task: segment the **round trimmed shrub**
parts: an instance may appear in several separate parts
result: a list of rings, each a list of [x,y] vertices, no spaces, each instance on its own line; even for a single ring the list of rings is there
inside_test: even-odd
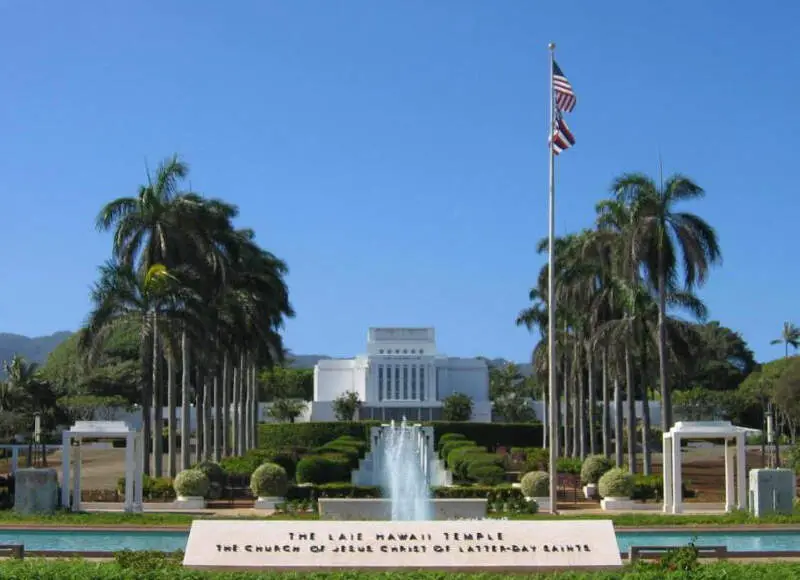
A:
[[[226,473],[224,469],[218,464],[212,461],[202,461],[194,466],[192,469],[196,469],[202,471],[207,477],[210,483],[220,485],[224,484]]]
[[[547,497],[550,493],[550,477],[547,472],[539,471],[534,471],[524,475],[521,481],[521,488],[522,492],[525,497]]]
[[[288,487],[288,478],[285,469],[280,465],[273,463],[265,463],[256,469],[252,475],[250,481],[250,486],[251,490],[256,497],[285,497]]]
[[[581,479],[584,484],[597,484],[602,475],[614,467],[614,465],[610,459],[603,455],[591,455],[585,459],[581,469]]]
[[[204,472],[198,469],[189,469],[181,472],[177,475],[173,483],[173,488],[178,496],[189,497],[207,497],[210,487],[210,483],[209,479]]]
[[[634,478],[630,473],[621,468],[613,468],[600,477],[598,485],[598,489],[601,497],[605,498],[609,497],[618,498],[630,498],[633,492],[634,484]]]
[[[457,479],[463,480],[468,478],[467,469],[470,460],[475,457],[480,457],[488,455],[486,448],[478,447],[468,446],[455,449],[448,455],[447,463],[448,467]]]

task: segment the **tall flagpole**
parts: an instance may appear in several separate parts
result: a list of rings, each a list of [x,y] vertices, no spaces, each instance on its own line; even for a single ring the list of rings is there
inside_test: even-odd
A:
[[[560,412],[560,404],[557,393],[556,360],[556,342],[555,337],[556,319],[554,238],[555,222],[554,141],[555,115],[554,83],[553,79],[555,42],[548,45],[550,56],[549,77],[550,75],[549,90],[550,112],[548,141],[549,145],[549,187],[548,268],[548,366],[549,422],[549,479],[551,513],[557,514],[557,462],[559,450],[558,428]]]

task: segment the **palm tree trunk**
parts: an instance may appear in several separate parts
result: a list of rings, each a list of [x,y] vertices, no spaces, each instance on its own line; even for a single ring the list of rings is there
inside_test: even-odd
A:
[[[252,401],[251,378],[249,356],[246,359],[246,365],[244,368],[244,380],[245,402],[243,408],[244,420],[243,418],[244,428],[242,435],[243,444],[242,449],[243,454],[249,450],[252,431],[252,423],[253,419],[252,408]]]
[[[541,419],[543,427],[543,448],[548,448],[548,443],[549,425],[548,421],[550,418],[548,414],[548,393],[549,385],[545,385],[542,389],[542,394],[543,410]]]
[[[563,428],[564,432],[563,457],[569,457],[570,453],[572,440],[570,426],[570,397],[571,395],[569,385],[569,362],[566,353],[563,357],[563,372],[562,376],[564,408],[563,411]]]
[[[228,370],[228,358],[226,353],[223,357],[223,365],[217,365],[217,369],[215,375],[218,379],[214,381],[213,392],[213,457],[215,462],[219,462],[223,455],[223,432],[222,428],[223,406],[223,391],[227,376]],[[219,376],[220,370],[222,374],[221,380]]]
[[[663,250],[663,242],[659,251],[659,266],[658,283],[659,287],[658,308],[658,344],[659,366],[659,380],[661,395],[661,427],[663,433],[667,433],[670,429],[672,425],[672,412],[671,395],[667,381],[667,355],[666,318],[666,280]]]
[[[163,402],[160,365],[159,333],[157,326],[157,314],[153,313],[153,319],[154,323],[153,328],[153,350],[152,367],[153,381],[154,441],[153,449],[154,459],[154,477],[163,477]]]
[[[247,384],[247,372],[246,357],[244,351],[242,350],[239,357],[239,372],[237,388],[238,392],[238,403],[235,411],[236,415],[237,437],[237,455],[243,455],[245,451],[244,444],[246,422],[244,410],[245,398],[245,388]]]
[[[601,352],[602,392],[602,454],[606,457],[610,457],[610,434],[609,411],[609,394],[607,381],[608,379],[608,369],[607,352],[604,347]]]
[[[255,363],[254,363],[252,371],[253,379],[254,401],[254,405],[253,414],[254,418],[253,435],[253,448],[259,448],[259,425],[261,416],[260,403],[261,392],[258,377],[258,369]]]
[[[152,331],[146,329],[148,325],[144,324],[140,340],[139,352],[140,360],[141,404],[142,414],[142,433],[143,443],[142,447],[143,459],[143,473],[149,476],[151,472],[151,453],[153,442],[152,431],[152,394],[153,390],[152,379]]]
[[[182,379],[181,388],[181,469],[184,470],[190,468],[190,442],[191,438],[190,419],[190,396],[191,348],[188,336],[186,330],[183,330],[181,338]]]
[[[229,353],[226,351],[224,359],[225,361],[225,369],[223,373],[222,398],[222,456],[227,457],[231,455],[230,422],[230,396],[233,372]]]
[[[651,475],[652,469],[651,454],[649,438],[651,425],[650,418],[650,410],[646,376],[643,371],[641,379],[642,407],[643,411],[642,418],[642,440],[643,472],[644,475]]]
[[[630,352],[629,348],[626,345],[624,354],[625,360],[628,416],[627,417],[627,436],[628,458],[629,469],[631,473],[636,473],[636,421],[635,394]]]
[[[213,385],[217,380],[218,372],[214,368],[213,378],[207,375],[204,377],[202,403],[202,412],[205,428],[203,432],[203,460],[206,461],[210,460],[212,456],[212,432],[210,428],[210,409]]]
[[[238,436],[240,422],[239,409],[239,396],[241,381],[241,366],[235,365],[233,369],[232,402],[232,427],[231,432],[233,455],[237,456],[241,455]]]
[[[589,447],[589,453],[594,456],[597,452],[597,447],[595,423],[595,417],[596,395],[594,383],[594,376],[595,372],[592,348],[591,347],[586,350],[588,372],[587,379],[588,383],[587,387],[588,391],[588,413]]]
[[[176,474],[177,464],[176,425],[176,396],[177,394],[175,376],[175,363],[174,356],[169,352],[166,357],[167,369],[167,388],[168,410],[168,421],[167,428],[168,434],[167,438],[168,456],[168,478],[174,478]]]
[[[615,444],[615,462],[617,467],[622,467],[624,463],[623,440],[624,440],[623,429],[623,409],[622,396],[619,378],[615,372],[613,381],[614,385],[614,397],[615,413],[614,422]]]
[[[203,386],[205,381],[203,369],[199,364],[195,369],[195,381],[194,381],[196,425],[195,440],[195,463],[202,462],[204,455],[204,440],[203,436],[207,427],[204,416],[202,412],[202,408]]]
[[[584,369],[580,361],[577,365],[577,388],[576,392],[577,396],[579,435],[579,444],[578,455],[582,461],[585,458],[587,446],[586,442],[587,426],[586,397],[584,379]]]

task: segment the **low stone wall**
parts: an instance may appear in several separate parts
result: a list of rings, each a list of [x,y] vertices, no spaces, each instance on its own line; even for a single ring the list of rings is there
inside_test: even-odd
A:
[[[327,520],[376,520],[387,521],[391,519],[391,504],[389,499],[320,498],[318,502],[320,519]],[[434,520],[478,519],[484,519],[487,515],[487,499],[463,498],[465,499],[431,499]]]
[[[26,514],[53,514],[58,506],[58,493],[59,489],[56,469],[25,468],[27,469],[17,469],[15,473],[15,487],[14,510],[19,513]]]

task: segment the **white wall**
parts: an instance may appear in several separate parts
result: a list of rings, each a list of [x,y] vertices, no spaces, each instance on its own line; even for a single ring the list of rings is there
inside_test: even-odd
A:
[[[346,360],[322,360],[315,366],[314,377],[314,401],[333,401],[338,397],[350,391],[358,393],[360,400],[364,401],[366,397],[365,388],[366,384],[363,367],[363,362],[356,359],[348,359]]]
[[[447,358],[436,360],[439,401],[453,394],[460,393],[469,396],[475,403],[489,401],[489,370],[485,361],[478,359]]]

